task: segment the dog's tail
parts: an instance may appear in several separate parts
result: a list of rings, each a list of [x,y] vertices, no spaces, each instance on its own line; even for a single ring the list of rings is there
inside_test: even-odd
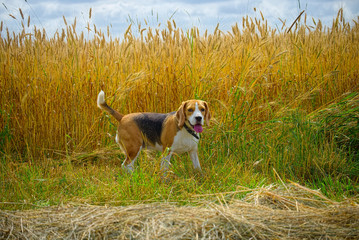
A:
[[[99,94],[98,95],[97,100],[97,104],[99,108],[107,112],[112,115],[112,116],[116,118],[116,120],[120,122],[123,116],[123,115],[118,112],[110,107],[110,105],[109,107],[105,101],[105,93],[101,90]]]

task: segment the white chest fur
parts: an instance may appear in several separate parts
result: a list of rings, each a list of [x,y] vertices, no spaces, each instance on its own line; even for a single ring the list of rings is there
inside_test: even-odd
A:
[[[198,144],[198,139],[194,138],[190,133],[188,133],[186,129],[183,128],[179,131],[178,131],[174,138],[174,141],[171,147],[171,152],[178,153],[176,154],[181,154],[187,152],[194,151],[192,150],[197,150]]]

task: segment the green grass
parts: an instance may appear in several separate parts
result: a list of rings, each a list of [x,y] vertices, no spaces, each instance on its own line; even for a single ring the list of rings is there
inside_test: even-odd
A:
[[[175,156],[172,161],[169,176],[164,179],[160,170],[160,154],[142,152],[136,165],[136,171],[131,175],[123,171],[120,166],[124,157],[115,145],[94,152],[69,155],[55,159],[31,160],[22,158],[15,162],[11,156],[3,155],[1,159],[1,208],[13,209],[39,207],[76,202],[105,205],[125,205],[149,202],[161,202],[165,201],[186,204],[210,199],[215,201],[219,194],[224,193],[225,198],[242,198],[246,193],[237,190],[252,189],[269,184],[293,181],[320,190],[330,198],[336,200],[358,196],[358,160],[356,151],[347,151],[351,147],[340,145],[336,138],[337,134],[334,129],[324,129],[328,125],[310,119],[299,111],[290,111],[282,117],[266,122],[254,123],[258,127],[244,128],[233,131],[217,124],[205,130],[200,143],[200,159],[203,169],[203,175],[193,171],[191,162],[187,155]],[[326,117],[320,111],[316,119]]]

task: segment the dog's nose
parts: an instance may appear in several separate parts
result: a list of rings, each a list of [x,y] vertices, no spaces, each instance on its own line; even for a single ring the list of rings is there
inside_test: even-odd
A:
[[[199,123],[202,119],[202,117],[200,116],[196,116],[195,118]]]

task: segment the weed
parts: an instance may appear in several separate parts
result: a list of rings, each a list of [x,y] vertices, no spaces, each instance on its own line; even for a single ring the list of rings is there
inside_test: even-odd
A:
[[[10,109],[10,113],[5,113],[7,112],[0,109],[0,114],[1,118],[0,122],[2,123],[2,129],[0,132],[0,152],[2,152],[3,154],[5,147],[6,149],[5,145],[11,138],[12,137],[10,127],[10,123],[11,107]]]

